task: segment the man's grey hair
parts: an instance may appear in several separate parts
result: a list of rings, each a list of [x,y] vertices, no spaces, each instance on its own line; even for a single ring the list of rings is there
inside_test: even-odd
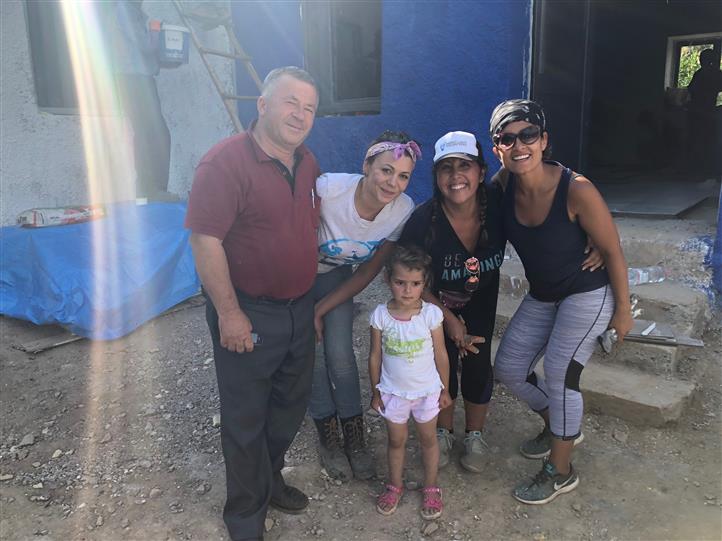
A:
[[[286,75],[309,84],[314,87],[314,88],[318,97],[319,93],[319,89],[317,84],[313,77],[306,71],[296,66],[286,66],[273,69],[273,70],[268,73],[263,82],[261,90],[261,95],[267,97],[272,93],[278,81],[282,76]]]

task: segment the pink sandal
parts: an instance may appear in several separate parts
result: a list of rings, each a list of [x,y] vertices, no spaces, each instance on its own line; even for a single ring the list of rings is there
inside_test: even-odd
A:
[[[426,520],[433,520],[439,518],[442,514],[443,509],[442,490],[436,486],[429,487],[422,488],[423,496],[423,502],[421,512],[422,518]]]
[[[385,490],[382,494],[378,496],[376,509],[381,515],[388,516],[394,513],[404,492],[402,488],[397,487],[391,484],[385,484]]]

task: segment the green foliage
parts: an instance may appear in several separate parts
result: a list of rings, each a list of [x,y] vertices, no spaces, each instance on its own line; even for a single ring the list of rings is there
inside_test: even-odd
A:
[[[700,45],[691,45],[681,47],[680,54],[679,70],[677,76],[677,88],[686,88],[689,84],[694,74],[699,68],[699,53],[703,50],[711,47],[711,44],[704,44]],[[719,94],[717,100],[716,105],[722,105],[722,94]],[[722,69],[722,59],[720,62],[720,69]]]
[[[687,87],[689,84],[694,74],[699,67],[699,53],[710,46],[707,45],[693,45],[681,47],[679,68],[677,82],[677,87]]]

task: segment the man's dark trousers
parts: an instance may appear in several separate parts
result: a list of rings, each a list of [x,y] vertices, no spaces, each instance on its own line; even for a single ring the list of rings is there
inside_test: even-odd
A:
[[[273,474],[282,470],[285,453],[293,440],[304,417],[310,395],[314,354],[313,298],[307,294],[291,305],[274,304],[267,301],[251,300],[239,294],[239,304],[262,341],[251,353],[233,353],[221,346],[216,312],[211,302],[207,302],[207,319],[214,347],[214,354],[221,406],[221,440],[226,470],[227,498],[223,515],[232,540],[262,539],[267,508],[271,499]]]

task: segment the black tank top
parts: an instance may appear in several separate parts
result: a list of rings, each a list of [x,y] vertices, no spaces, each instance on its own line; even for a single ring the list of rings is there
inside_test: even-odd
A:
[[[515,194],[516,178],[510,174],[503,204],[503,217],[505,234],[521,258],[530,287],[530,293],[535,299],[545,302],[553,302],[561,300],[570,295],[594,290],[610,283],[607,272],[604,268],[591,272],[582,270],[581,265],[586,256],[584,252],[587,242],[587,235],[579,224],[570,220],[567,209],[567,199],[572,173],[569,168],[564,167],[548,215],[540,225],[531,227],[520,224],[515,215]]]

